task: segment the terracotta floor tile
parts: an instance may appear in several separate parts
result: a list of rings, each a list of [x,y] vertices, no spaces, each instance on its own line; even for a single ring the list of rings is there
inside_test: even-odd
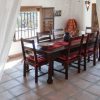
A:
[[[6,89],[9,89],[14,87],[18,85],[19,85],[21,84],[17,81],[13,79],[13,80],[8,81],[0,85]]]
[[[90,70],[91,75],[92,74],[100,77],[100,70],[96,69],[91,69],[93,70]]]
[[[94,82],[92,83],[99,81],[100,79],[100,77],[98,76],[96,76],[92,74],[86,74],[83,76],[81,76],[81,78],[90,82]]]
[[[19,71],[17,71],[8,75],[12,77],[12,78],[16,78],[22,76],[23,74],[23,72]]]
[[[95,95],[100,96],[100,86],[96,85],[95,85],[88,87],[86,90],[94,94]]]
[[[30,92],[26,92],[25,94],[19,96],[18,99],[19,100],[38,100],[40,97],[37,95],[33,93],[35,92],[32,91],[28,91]]]
[[[93,94],[88,93],[88,92],[83,91],[74,96],[72,97],[76,100],[97,100],[98,97],[93,95]]]
[[[45,96],[47,100],[67,100],[68,96],[63,93],[60,91],[56,92],[54,92],[53,94],[53,92]]]
[[[67,80],[65,80],[65,75],[61,73],[55,71],[55,73],[53,79],[53,84],[47,84],[47,81],[48,75],[47,75],[40,77],[39,76],[39,80],[38,84],[35,84],[34,76],[34,72],[33,70],[28,74],[27,75],[25,79],[23,76],[23,65],[22,61],[20,60],[22,62],[17,61],[18,62],[14,61],[13,62],[6,65],[9,67],[5,68],[5,72],[3,75],[2,80],[0,83],[0,98],[3,98],[1,100],[100,100],[100,62],[97,63],[94,67],[92,63],[88,63],[87,66],[87,71],[85,71],[81,70],[81,73],[77,73],[77,69],[71,68],[69,68],[69,79]],[[55,62],[56,69],[57,68],[59,68],[64,67],[59,63]],[[47,70],[47,66],[44,66],[43,69]]]
[[[73,84],[82,89],[85,89],[91,85],[92,85],[92,83],[84,80],[82,79],[77,79],[74,81],[72,81],[72,85]]]
[[[13,88],[9,89],[10,93],[11,93],[15,96],[18,96],[25,93],[26,92],[30,90],[28,88],[23,86],[24,85],[20,85],[18,86],[17,86]]]
[[[72,84],[67,84],[67,83],[63,86],[66,88],[62,88],[60,91],[64,94],[68,96],[72,96],[80,92],[81,90],[81,89]]]
[[[11,78],[8,74],[4,74],[0,82],[1,84],[10,80],[12,80],[12,76]]]
[[[38,88],[37,88],[34,90],[36,94],[40,95],[41,96],[47,95],[48,94],[54,92],[54,88],[53,90],[50,86],[44,86],[46,87]]]
[[[14,96],[12,94],[7,91],[0,93],[0,100],[9,100],[13,98]]]
[[[0,87],[0,93],[5,91],[6,90],[1,84]]]

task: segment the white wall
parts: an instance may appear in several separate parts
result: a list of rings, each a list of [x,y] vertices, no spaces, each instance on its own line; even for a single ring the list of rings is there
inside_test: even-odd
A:
[[[20,5],[25,6],[36,6],[51,7],[55,7],[55,10],[60,10],[62,11],[62,15],[59,17],[55,17],[55,29],[58,28],[64,28],[66,23],[69,18],[75,18],[77,20],[80,30],[84,30],[84,13],[83,8],[84,10],[83,3],[84,3],[83,0],[22,0],[22,4]],[[12,43],[12,44],[9,55],[13,55],[14,54],[19,53],[21,52],[21,48],[20,43]]]
[[[91,27],[91,23],[92,15],[91,17],[92,13],[92,3],[90,3],[90,7],[89,7],[88,11],[87,11],[85,3],[85,0],[84,1],[84,29],[87,27]],[[91,0],[89,1],[92,2]]]
[[[33,6],[37,6],[50,7],[55,7],[55,10],[62,10],[62,16],[60,17],[55,17],[55,28],[64,28],[66,21],[70,18],[75,18],[77,21],[81,30],[83,29],[83,0],[22,0],[22,5],[25,6],[29,6],[29,5]]]
[[[89,10],[87,12],[86,8],[85,3],[83,3],[84,7],[84,30],[86,26],[91,27],[92,23],[91,24],[92,20],[92,3],[96,3],[96,0],[90,0],[91,3],[90,4]],[[98,7],[100,4],[100,3],[97,3]],[[97,1],[100,2],[100,0]],[[84,1],[85,1],[86,0],[84,0]]]
[[[96,3],[96,0],[92,0],[92,3]]]

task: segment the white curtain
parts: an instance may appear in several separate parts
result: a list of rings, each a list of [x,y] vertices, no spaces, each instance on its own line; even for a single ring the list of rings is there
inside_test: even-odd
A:
[[[21,2],[21,0],[0,0],[0,80],[3,73],[5,63],[6,63],[9,51],[13,38],[15,29],[16,21],[20,6]]]
[[[99,29],[100,27],[100,0],[96,0],[97,13],[99,25]]]

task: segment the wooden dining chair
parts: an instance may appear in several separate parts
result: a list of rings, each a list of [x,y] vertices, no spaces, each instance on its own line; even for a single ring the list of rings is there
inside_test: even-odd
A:
[[[63,39],[64,35],[64,29],[60,28],[58,29],[53,29],[52,32],[53,38],[54,40]]]
[[[24,67],[23,71],[23,75],[26,76],[26,73],[30,71],[30,64],[33,68],[34,66],[35,72],[35,83],[38,83],[38,77],[44,75],[48,73],[43,73],[40,75],[38,75],[38,71],[40,67],[47,64],[48,63],[46,58],[36,52],[34,41],[35,40],[31,40],[23,39],[21,38],[22,51],[23,55],[24,63],[23,69]],[[31,49],[27,47],[28,45],[32,46],[32,49]]]
[[[51,32],[49,31],[45,31],[41,32],[37,32],[37,41],[38,43],[45,42],[51,42],[52,41],[51,36]]]
[[[94,27],[86,27],[86,28],[85,32],[88,33],[97,32],[98,29]]]
[[[63,66],[64,64],[65,71],[64,75],[65,73],[65,79],[68,79],[68,71],[69,65],[71,65],[74,61],[78,61],[77,66],[73,66],[72,64],[72,66],[78,69],[78,73],[80,73],[80,68],[81,58],[81,54],[83,41],[84,35],[76,37],[70,39],[69,42],[69,43],[66,50],[64,51],[63,52],[55,61],[62,63]],[[53,69],[60,72],[61,72],[61,71],[57,69]]]
[[[97,31],[97,33],[92,33],[87,35],[86,44],[85,43],[84,52],[82,52],[83,57],[84,56],[84,70],[86,70],[87,59],[89,63],[89,61],[93,61],[93,66],[95,66],[96,65],[96,55],[98,53],[98,36],[99,36],[99,31]],[[91,58],[93,58],[91,59]],[[92,60],[92,59],[94,59]]]

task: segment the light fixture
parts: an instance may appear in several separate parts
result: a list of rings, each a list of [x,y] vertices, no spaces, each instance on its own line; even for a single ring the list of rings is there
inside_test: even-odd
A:
[[[90,1],[88,0],[86,0],[85,3],[87,11],[89,10],[90,5]]]

